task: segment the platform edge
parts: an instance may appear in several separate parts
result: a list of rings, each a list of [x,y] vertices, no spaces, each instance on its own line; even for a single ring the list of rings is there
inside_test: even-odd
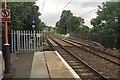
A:
[[[77,80],[82,80],[78,75],[69,65],[61,56],[56,50],[55,52],[60,59],[62,61],[72,74]]]

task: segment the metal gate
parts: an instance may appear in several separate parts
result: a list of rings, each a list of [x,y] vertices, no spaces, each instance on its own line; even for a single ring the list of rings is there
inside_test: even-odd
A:
[[[14,31],[12,29],[11,34],[11,51],[14,52],[20,53],[21,52],[29,52],[42,51],[43,49],[43,40],[44,42],[43,37],[44,37],[43,32],[39,31],[34,31],[36,30],[32,31],[18,31],[20,30]]]

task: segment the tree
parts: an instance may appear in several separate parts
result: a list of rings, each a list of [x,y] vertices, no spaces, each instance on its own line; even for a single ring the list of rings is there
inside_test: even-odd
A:
[[[59,21],[56,23],[57,31],[58,33],[63,34],[69,33],[72,32],[80,32],[80,31],[83,32],[84,32],[83,29],[83,27],[87,29],[85,30],[87,30],[88,27],[84,27],[83,23],[84,25],[84,19],[80,17],[73,16],[73,14],[69,11],[71,10],[64,10],[62,13],[62,14]],[[81,26],[82,26],[82,27],[81,28]],[[81,31],[81,30],[82,30],[83,31]],[[87,31],[85,31],[85,32],[86,32]]]
[[[89,33],[89,27],[84,25],[79,27],[79,32],[84,33]]]
[[[107,3],[103,3],[102,6],[99,6],[99,10],[97,12],[98,17],[97,15],[97,17],[91,20],[91,24],[94,26],[92,30],[92,33],[98,34],[103,36],[107,36],[116,37],[116,39],[119,35],[119,27],[120,23],[118,23],[118,20],[120,16],[119,17],[120,13],[120,2],[105,2]]]
[[[8,3],[8,9],[10,9],[11,13],[11,20],[12,20],[9,24],[10,28],[14,30],[32,30],[32,21],[31,16],[34,15],[36,16],[35,23],[36,26],[35,29],[41,29],[41,24],[43,27],[43,24],[39,18],[38,18],[40,15],[39,11],[38,13],[39,7],[35,5],[35,2],[15,2],[13,3]]]
[[[115,37],[116,38],[118,43],[118,47],[120,48],[120,1],[118,2],[107,2],[102,4],[102,6],[99,6],[99,10],[97,12],[98,17],[97,15],[97,17],[91,20],[91,24],[94,26],[91,31],[91,33],[93,33],[98,34],[102,36]]]
[[[62,13],[61,18],[59,22],[61,30],[64,34],[68,33],[69,31],[68,32],[69,28],[69,24],[68,19],[69,21],[70,17],[74,16],[73,15],[70,11],[71,10],[66,11],[65,9]]]

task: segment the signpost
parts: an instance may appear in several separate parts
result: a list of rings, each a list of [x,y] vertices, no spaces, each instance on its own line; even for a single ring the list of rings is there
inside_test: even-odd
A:
[[[6,73],[10,73],[10,52],[8,40],[8,23],[10,20],[10,11],[7,9],[6,8],[7,4],[6,6],[6,0],[4,2],[4,9],[2,9],[0,15],[1,13],[0,17],[1,15],[1,21],[5,22],[4,23],[4,30],[5,40],[4,49],[3,54],[4,52],[3,56],[4,56],[5,67],[5,71]]]

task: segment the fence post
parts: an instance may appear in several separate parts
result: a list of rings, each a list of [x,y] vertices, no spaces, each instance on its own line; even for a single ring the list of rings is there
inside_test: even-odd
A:
[[[17,41],[16,39],[17,43],[16,41],[17,45],[17,53],[19,53],[19,34],[18,29],[16,32],[17,36]]]
[[[41,31],[42,37],[42,42],[41,40],[42,44],[42,52],[44,48],[44,33],[45,32]]]
[[[16,52],[16,31],[13,31],[14,35],[13,34],[14,38],[14,44],[13,42],[14,46],[14,52]]]
[[[34,33],[34,53],[36,50],[36,39],[35,34],[35,30],[33,31]]]

